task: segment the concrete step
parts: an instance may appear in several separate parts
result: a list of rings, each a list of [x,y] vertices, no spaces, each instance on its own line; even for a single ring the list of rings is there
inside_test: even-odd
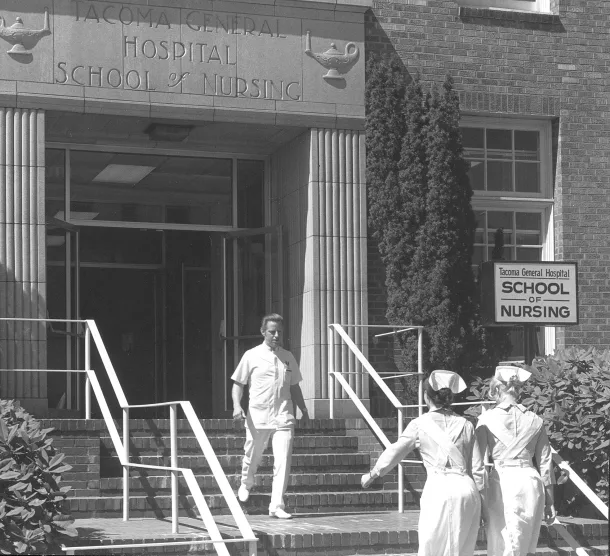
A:
[[[397,509],[398,499],[396,491],[360,491],[300,493],[286,493],[285,498],[286,507],[291,513],[298,514],[330,513],[334,514],[354,512],[364,512]],[[75,497],[66,499],[66,505],[73,517],[117,517],[122,515],[122,496],[107,496],[99,498]],[[171,499],[169,495],[149,493],[150,495],[130,495],[130,512],[133,517],[144,517],[169,518],[171,514]],[[242,506],[249,515],[267,514],[271,494],[252,493],[247,503]],[[229,512],[224,498],[218,494],[206,495],[206,502],[214,515],[223,515]],[[181,494],[179,498],[180,516],[197,517],[197,513],[190,495]],[[412,493],[405,493],[405,506],[415,508],[416,500]]]
[[[337,473],[305,473],[293,474],[289,477],[288,492],[295,492],[304,493],[318,491],[340,491],[360,489],[360,481],[362,473],[345,472]],[[140,476],[136,473],[130,479],[130,493],[135,494],[149,494],[153,492],[159,495],[168,493],[171,488],[171,477],[169,473],[162,476]],[[121,477],[102,478],[98,490],[102,496],[118,495],[122,493],[123,481]],[[212,474],[196,475],[198,483],[204,494],[220,492],[217,482]],[[263,474],[258,473],[255,478],[255,485],[251,493],[262,492],[270,492],[273,478],[272,472]],[[377,480],[372,486],[372,490],[396,489],[396,476],[391,474]],[[235,492],[241,483],[241,474],[235,473],[226,476]],[[186,488],[184,480],[179,478],[180,487],[186,494]],[[80,496],[87,496],[87,490],[79,489]],[[98,492],[91,495],[98,496]]]
[[[360,556],[364,554],[385,554],[389,556],[415,556],[417,551],[417,531],[418,511],[410,511],[400,514],[393,512],[378,512],[331,514],[301,514],[288,521],[282,521],[263,515],[249,515],[248,520],[258,540],[258,556]],[[78,519],[74,525],[82,532],[77,542],[82,545],[105,544],[104,554],[119,553],[148,554],[213,554],[211,545],[194,545],[169,548],[137,549],[112,551],[111,546],[125,540],[150,542],[199,540],[208,538],[200,520],[181,518],[179,534],[172,534],[170,520],[136,519],[124,522],[119,519],[98,518],[94,519]],[[590,556],[606,556],[608,548],[607,527],[605,521],[562,518],[571,534],[579,540]],[[536,554],[540,556],[576,556],[557,535],[556,531],[543,526]],[[215,519],[224,538],[238,538],[238,532],[231,516],[217,516]],[[480,529],[475,556],[485,556],[485,533]],[[228,544],[231,554],[244,554],[246,548],[243,543]]]
[[[342,452],[358,452],[358,441],[357,437],[339,436],[324,436],[302,435],[294,437],[293,448],[293,453],[327,453],[331,451]],[[171,450],[170,437],[135,436],[130,439],[130,450],[133,455],[169,455]],[[234,454],[243,454],[245,437],[220,437],[216,436],[210,438],[210,443],[217,455]],[[202,454],[201,446],[194,436],[179,436],[177,440],[178,454]],[[102,456],[117,456],[112,440],[108,437],[100,437]],[[271,441],[266,449],[271,454]]]
[[[294,454],[292,458],[292,473],[309,472],[359,471],[366,472],[370,466],[370,455],[357,453],[340,454],[332,453],[320,454]],[[209,466],[203,456],[178,456],[178,466],[191,469],[196,473],[209,471]],[[101,457],[101,473],[103,477],[121,476],[123,470],[117,457]],[[218,460],[227,474],[241,469],[242,455],[238,454],[231,455],[219,455]],[[142,456],[138,458],[132,458],[131,462],[149,465],[164,466],[170,466],[170,456]],[[264,454],[259,469],[264,473],[272,469],[273,465],[273,454]]]

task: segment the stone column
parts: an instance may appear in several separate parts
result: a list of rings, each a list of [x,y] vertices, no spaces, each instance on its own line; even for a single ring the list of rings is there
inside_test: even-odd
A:
[[[320,328],[320,336],[317,348],[321,362],[320,385],[320,400],[315,401],[316,415],[325,415],[328,410],[328,336],[327,327],[328,323],[353,324],[366,324],[368,320],[367,306],[366,239],[366,197],[364,132],[344,130],[316,129],[311,131],[310,172],[310,183],[312,218],[307,230],[307,244],[313,253],[313,266],[305,272],[314,272],[314,298],[318,304],[319,318],[312,319]],[[368,401],[368,375],[363,375],[361,366],[343,342],[335,340],[334,361],[335,369],[348,373],[344,376],[361,399]],[[363,352],[367,355],[368,330],[357,327],[347,328],[348,333]],[[354,414],[351,402],[337,404],[338,415]],[[336,388],[336,396],[347,398],[340,388]]]
[[[45,178],[45,122],[43,110],[0,108],[0,317],[33,319],[45,317]],[[46,367],[46,327],[41,324],[19,321],[14,322],[0,321],[0,369],[37,369]],[[28,410],[35,412],[46,411],[47,402],[46,373],[28,373],[0,372],[0,397],[20,399]]]

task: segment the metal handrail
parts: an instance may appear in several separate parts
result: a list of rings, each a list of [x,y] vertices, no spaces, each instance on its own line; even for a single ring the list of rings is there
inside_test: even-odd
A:
[[[332,323],[328,325],[328,343],[329,405],[330,417],[334,418],[334,381],[339,382],[361,413],[367,423],[384,447],[390,446],[389,441],[351,387],[346,387],[347,382],[341,375],[341,371],[334,371],[334,347],[335,333],[345,343],[397,411],[397,421],[398,437],[403,433],[403,411],[404,407],[379,374],[347,333],[343,327],[366,328],[391,328],[392,332],[382,333],[383,336],[416,330],[418,334],[418,370],[417,375],[423,378],[423,326],[399,325],[359,325]],[[404,483],[403,462],[408,463],[416,460],[403,460],[398,465],[398,513],[404,513]],[[419,399],[423,402],[422,380],[420,379],[418,391]],[[422,414],[421,406],[418,413]]]
[[[91,419],[91,390],[93,390],[118,457],[123,469],[123,521],[129,520],[129,468],[164,469],[172,474],[171,490],[172,494],[172,533],[178,533],[178,473],[182,473],[210,537],[206,542],[212,543],[220,556],[230,556],[225,542],[248,542],[249,556],[256,556],[258,540],[254,534],[240,506],[202,426],[190,402],[186,401],[166,402],[155,404],[129,405],[96,324],[93,320],[0,318],[0,321],[19,321],[85,323],[85,369],[64,371],[86,373],[85,397],[85,419]],[[182,408],[214,476],[227,503],[242,537],[234,539],[223,539],[192,470],[178,467],[177,442],[177,406]],[[130,463],[129,428],[129,412],[130,408],[170,406],[170,427],[171,467]],[[121,438],[98,380],[95,371],[91,369],[91,338],[95,344],[113,389],[123,413],[123,441]],[[142,543],[122,545],[122,549],[129,547],[133,548],[177,545],[180,542],[170,543]],[[78,551],[96,550],[92,547],[70,546],[62,546],[63,551],[73,554]],[[22,372],[61,372],[61,370],[31,369],[0,369],[1,371]]]

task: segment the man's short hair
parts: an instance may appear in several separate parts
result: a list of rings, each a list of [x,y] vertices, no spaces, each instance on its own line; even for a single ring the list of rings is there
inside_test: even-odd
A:
[[[283,317],[280,315],[276,313],[271,313],[264,316],[261,321],[261,332],[265,332],[266,328],[268,322],[276,322],[282,324],[283,324]]]

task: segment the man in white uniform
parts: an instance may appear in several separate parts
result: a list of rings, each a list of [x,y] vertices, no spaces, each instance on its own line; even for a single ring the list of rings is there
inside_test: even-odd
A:
[[[308,413],[299,384],[302,377],[294,356],[280,346],[283,327],[283,318],[277,314],[270,314],[263,317],[260,330],[264,340],[262,344],[245,352],[240,362],[231,378],[234,382],[232,392],[234,420],[246,419],[246,440],[244,450],[241,485],[238,491],[238,499],[243,502],[248,500],[256,472],[269,439],[272,438],[274,464],[271,501],[269,507],[269,515],[281,519],[290,519],[292,515],[285,511],[283,498],[287,485],[290,471],[296,409],[297,405],[301,411],[303,419],[308,419]],[[249,386],[249,405],[247,417],[242,411],[241,401],[245,384]]]

